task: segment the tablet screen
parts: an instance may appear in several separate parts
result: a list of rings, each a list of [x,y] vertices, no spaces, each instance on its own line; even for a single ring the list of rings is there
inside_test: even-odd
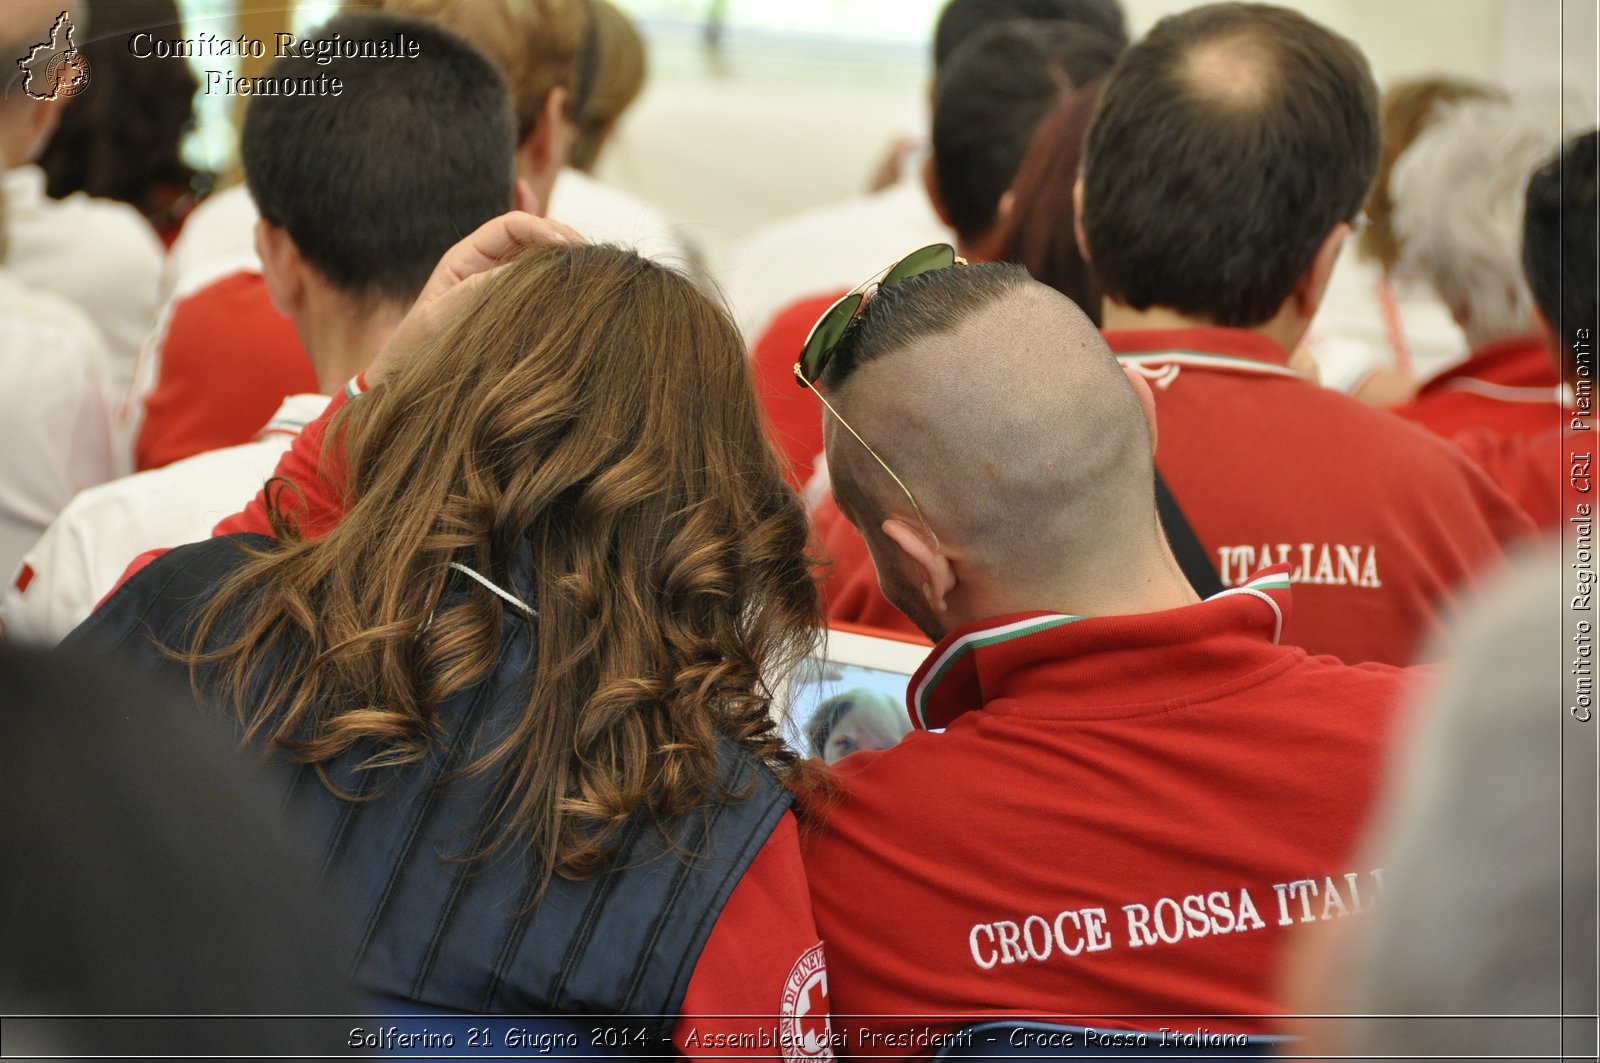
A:
[[[834,762],[859,749],[886,749],[911,730],[905,700],[908,680],[927,652],[927,647],[852,633],[831,632],[825,656],[807,658],[798,668],[788,688],[784,732],[787,743],[802,754]]]

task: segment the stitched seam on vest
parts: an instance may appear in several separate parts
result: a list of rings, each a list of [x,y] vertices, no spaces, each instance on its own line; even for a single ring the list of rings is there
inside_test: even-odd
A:
[[[516,910],[520,913],[509,926],[507,935],[493,969],[490,980],[477,1010],[481,1013],[491,1012],[493,1002],[505,980],[511,966],[520,950],[521,944],[529,925],[537,912],[527,910],[540,883],[530,876],[527,888]]]
[[[184,563],[171,572],[160,586],[152,592],[146,604],[116,643],[105,648],[107,652],[119,652],[136,632],[141,632],[152,645],[159,644],[156,631],[148,622],[152,611],[165,599],[167,591],[182,577],[195,577],[186,558]],[[161,561],[171,555],[164,555],[159,558],[153,559],[148,566],[118,588],[102,607],[105,614],[110,615],[112,606],[120,599],[129,596],[157,571]],[[174,609],[166,616],[169,621],[177,622],[179,610]],[[209,540],[208,547],[195,553],[203,553],[220,547],[209,547]],[[183,598],[185,604],[195,596],[191,593]]]
[[[370,773],[365,773],[359,778],[354,801],[343,802],[345,807],[341,810],[337,827],[330,838],[321,869],[322,876],[326,877],[330,872],[334,861],[340,852],[356,812],[361,806],[360,798],[365,792],[371,777]],[[362,948],[357,951],[357,962],[364,951],[364,943]]]
[[[566,987],[584,953],[606,905],[622,876],[618,874],[602,874],[598,880],[598,888],[594,889],[574,932],[562,962],[560,973],[551,994],[549,1002],[553,1007],[562,1008]],[[631,819],[616,847],[617,858],[626,858],[640,832],[641,826],[637,819]]]
[[[765,831],[751,831],[730,862],[728,871],[722,876],[725,884],[738,868],[740,876],[747,870],[754,857],[749,855],[753,846],[758,851],[770,838],[783,811],[787,810],[793,802],[793,794],[780,785],[776,787],[771,797],[756,820],[758,824],[771,817],[771,822]],[[721,903],[703,913],[695,926],[694,939],[701,941],[701,948],[690,953],[687,949],[672,980],[672,1004],[680,1007],[693,967],[697,964],[710,933],[708,922],[714,924],[737,884],[736,880],[724,893],[719,885]],[[775,806],[779,811],[778,817],[771,815]]]
[[[296,796],[299,792],[302,781],[312,773],[309,765],[299,764],[294,772],[290,775],[278,810],[281,815],[290,815]]]
[[[702,847],[706,841],[714,836],[716,824],[726,806],[723,802],[716,802],[708,816],[698,818],[703,825],[696,838],[689,859],[679,859],[674,881],[634,963],[634,973],[625,990],[622,1008],[624,1013],[634,1013],[637,994],[644,980],[649,959],[670,915],[674,911],[679,897],[693,869],[694,850]]]
[[[412,988],[412,998],[420,999],[423,988],[435,965],[445,932],[469,877],[470,867],[458,866],[450,892],[442,908]],[[469,736],[475,734],[488,700],[486,696],[489,683],[481,683],[479,692],[455,733],[456,742],[443,759],[448,764],[455,764],[463,757],[470,742]],[[510,639],[502,634],[500,656],[506,653]]]
[[[435,964],[444,937],[444,933],[469,877],[470,868],[458,867],[454,876],[450,892],[442,908],[411,989],[411,998],[419,999]]]
[[[186,566],[170,575],[160,588],[155,591],[145,608],[115,645],[109,648],[113,651],[120,651],[126,644],[129,638],[138,631],[154,645],[159,645],[154,628],[149,626],[148,619],[155,606],[164,598],[167,591],[180,577],[190,575]],[[127,592],[132,581],[118,593]]]
[[[411,820],[404,843],[391,864],[387,881],[366,927],[357,952],[358,959],[365,957],[378,926],[382,921],[403,871],[412,867],[412,856],[424,824],[437,801],[438,783],[446,768],[454,763],[456,750],[452,749],[448,755],[442,758],[439,765],[423,782],[423,795]],[[478,704],[487,692],[485,686],[480,685],[468,716],[475,716]]]

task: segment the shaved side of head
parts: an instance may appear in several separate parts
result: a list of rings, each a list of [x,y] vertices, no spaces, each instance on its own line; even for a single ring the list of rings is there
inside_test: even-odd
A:
[[[1020,267],[999,264],[957,267],[906,280],[875,297],[847,336],[824,378],[836,407],[907,484],[941,540],[946,538],[997,582],[1016,587],[1066,589],[1109,586],[1164,550],[1154,503],[1151,443],[1140,401],[1095,327],[1073,302],[1028,277]],[[858,442],[830,419],[827,432],[829,465],[838,502],[874,546],[876,527],[890,514],[915,519],[903,494]]]

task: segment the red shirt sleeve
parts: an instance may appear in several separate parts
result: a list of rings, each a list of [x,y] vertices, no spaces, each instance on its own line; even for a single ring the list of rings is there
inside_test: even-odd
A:
[[[1559,428],[1538,436],[1508,436],[1490,429],[1479,428],[1455,436],[1452,441],[1489,475],[1502,490],[1524,509],[1540,528],[1549,531],[1561,526],[1565,513],[1571,510],[1563,493],[1570,494],[1568,468],[1561,450],[1562,432]]]
[[[832,1058],[834,1039],[829,1018],[827,971],[801,860],[797,824],[793,814],[786,814],[761,849],[723,908],[693,972],[673,1036],[674,1044],[687,1058],[751,1057],[793,1060]]]
[[[331,452],[324,454],[324,446],[331,420],[351,399],[365,390],[363,378],[359,376],[334,396],[322,414],[305,426],[279,460],[270,483],[262,488],[243,510],[219,522],[212,532],[213,537],[244,532],[271,535],[272,529],[267,510],[268,491],[272,491],[278,502],[280,512],[297,520],[302,535],[310,539],[320,538],[336,527],[343,515],[344,471],[341,456]]]

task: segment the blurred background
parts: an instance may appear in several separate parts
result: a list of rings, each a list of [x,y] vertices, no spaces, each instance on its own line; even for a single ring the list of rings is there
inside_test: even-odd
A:
[[[596,169],[596,176],[659,207],[700,255],[708,275],[719,279],[741,264],[745,237],[767,222],[862,193],[895,138],[926,136],[932,28],[942,0],[615,0],[634,20],[648,43],[649,71],[643,92],[623,117]],[[1288,5],[1351,37],[1366,51],[1381,88],[1399,79],[1434,74],[1489,80],[1525,97],[1560,107],[1561,86],[1592,104],[1596,96],[1596,6],[1592,0],[1291,0]],[[338,0],[179,0],[188,31],[236,35],[240,19],[253,19],[257,28],[306,30],[337,10]],[[200,95],[198,127],[187,149],[198,169],[225,173],[232,163],[235,98]],[[1131,36],[1136,38],[1165,14],[1194,5],[1182,0],[1123,0]],[[196,68],[226,66],[226,59],[195,60]]]

